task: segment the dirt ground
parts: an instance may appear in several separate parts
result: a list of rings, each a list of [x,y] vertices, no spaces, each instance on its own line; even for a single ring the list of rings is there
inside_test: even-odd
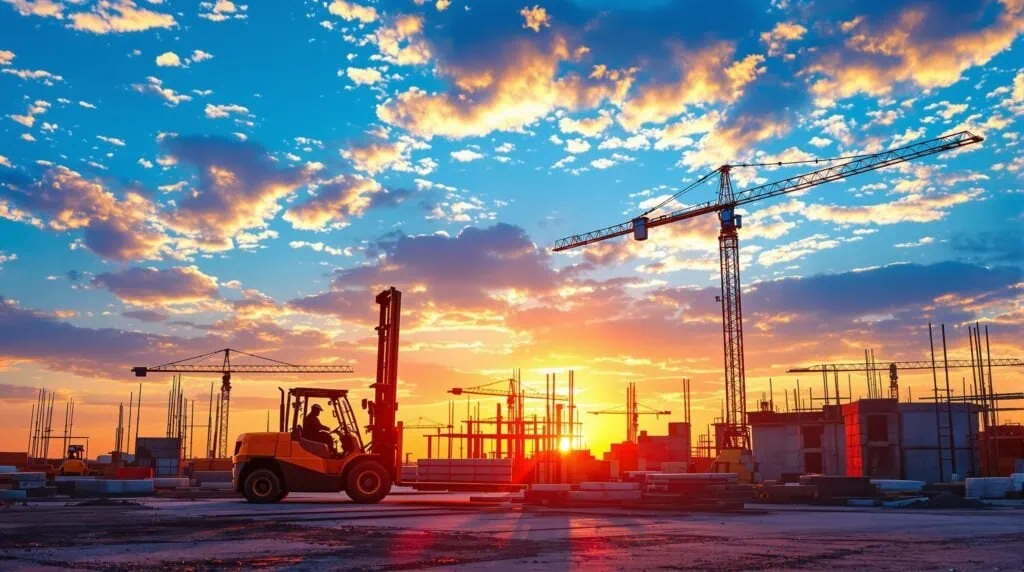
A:
[[[452,569],[465,570],[780,570],[1024,570],[1024,509],[952,510],[753,506],[742,512],[721,514],[616,509],[538,509],[508,503],[488,504],[469,503],[468,495],[398,494],[373,507],[355,505],[336,495],[293,495],[278,505],[253,506],[236,499],[173,500],[157,498],[121,503],[43,502],[0,508],[0,569],[179,570],[225,569],[370,570]]]

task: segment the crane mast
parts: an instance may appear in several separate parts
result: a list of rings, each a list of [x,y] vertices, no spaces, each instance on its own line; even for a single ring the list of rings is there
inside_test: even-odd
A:
[[[746,394],[738,230],[742,228],[742,216],[736,214],[735,208],[762,200],[804,190],[859,174],[981,142],[983,138],[967,131],[961,131],[877,153],[841,158],[850,160],[800,175],[737,192],[733,190],[730,174],[733,167],[766,166],[782,166],[783,163],[724,165],[700,178],[692,184],[642,215],[624,223],[563,238],[555,242],[553,251],[558,252],[630,234],[638,241],[646,240],[651,228],[717,212],[720,222],[719,240],[721,295],[716,299],[721,303],[726,404],[724,445],[726,449],[750,449],[749,432],[746,423]],[[717,201],[709,201],[655,217],[647,216],[674,198],[710,180],[716,174],[720,177]]]

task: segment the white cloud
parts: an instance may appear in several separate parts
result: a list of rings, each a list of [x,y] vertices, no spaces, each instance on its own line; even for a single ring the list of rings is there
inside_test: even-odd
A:
[[[605,158],[602,158],[591,161],[590,165],[597,169],[606,169],[616,164],[615,161]]]
[[[194,50],[191,57],[191,61],[197,63],[208,60],[213,59],[214,56],[211,54],[202,50]]]
[[[382,75],[378,70],[371,68],[364,68],[348,67],[345,72],[348,78],[354,83],[358,85],[371,85],[382,80]]]
[[[459,162],[469,162],[481,159],[483,155],[470,149],[465,149],[449,153],[451,158]]]
[[[160,67],[182,67],[183,64],[179,56],[175,52],[168,51],[156,57],[155,60],[156,65]]]
[[[122,147],[126,145],[124,141],[118,138],[104,136],[102,135],[97,135],[96,138],[100,140],[115,146]]]
[[[573,154],[583,153],[591,149],[590,143],[583,139],[571,139],[567,141],[566,147],[566,151]]]
[[[207,104],[204,109],[205,116],[210,119],[223,118],[229,118],[233,113],[248,114],[249,112],[248,108],[240,105],[235,104],[219,105]]]

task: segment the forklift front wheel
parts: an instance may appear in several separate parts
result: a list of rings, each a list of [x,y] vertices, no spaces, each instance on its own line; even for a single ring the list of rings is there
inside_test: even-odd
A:
[[[269,469],[259,469],[252,472],[246,479],[244,483],[243,492],[246,499],[252,503],[265,503],[276,502],[284,496],[280,479],[276,473]]]
[[[370,504],[380,502],[390,491],[391,485],[389,472],[378,462],[373,460],[360,461],[349,473],[347,480],[346,493],[354,502],[362,504]]]

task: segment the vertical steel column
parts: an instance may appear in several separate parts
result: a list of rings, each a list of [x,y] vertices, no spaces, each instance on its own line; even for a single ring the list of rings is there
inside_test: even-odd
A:
[[[746,449],[749,445],[745,419],[746,403],[745,371],[743,342],[740,274],[737,230],[740,225],[733,208],[727,207],[719,212],[721,227],[719,236],[721,277],[721,295],[726,395],[726,441],[725,446]],[[728,165],[721,168],[719,204],[726,205],[733,203],[733,194]]]

